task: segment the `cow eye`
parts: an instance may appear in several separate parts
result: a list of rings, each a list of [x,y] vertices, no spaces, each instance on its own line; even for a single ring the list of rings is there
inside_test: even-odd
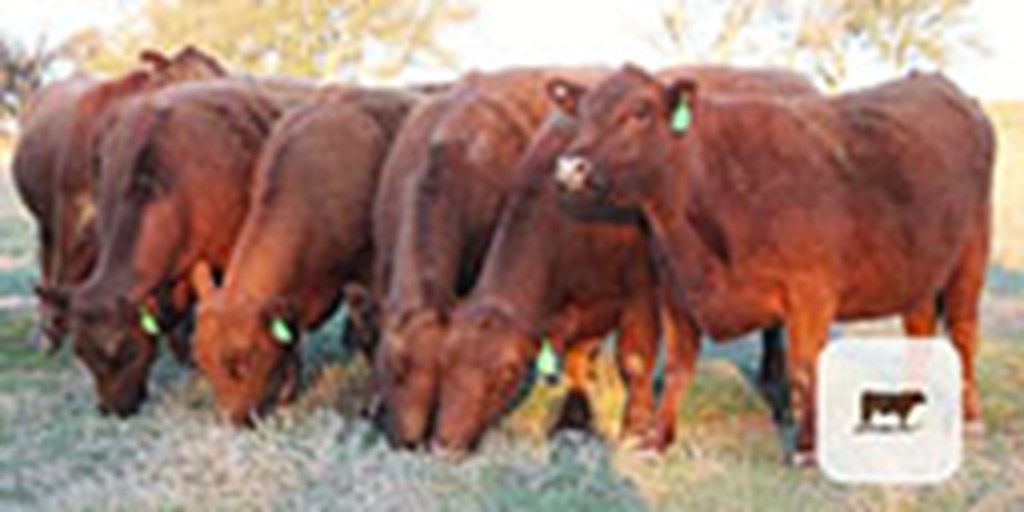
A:
[[[632,119],[639,123],[646,123],[650,121],[652,117],[653,110],[650,104],[646,103],[640,103],[635,109],[632,114]]]

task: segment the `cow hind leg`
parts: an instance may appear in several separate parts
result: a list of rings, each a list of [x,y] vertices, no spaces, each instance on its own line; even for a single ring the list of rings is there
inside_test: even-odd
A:
[[[789,387],[786,372],[785,349],[783,331],[780,326],[762,331],[762,354],[757,381],[758,389],[772,410],[773,419],[778,425],[787,422],[789,415]]]
[[[988,254],[989,233],[987,228],[979,231],[974,242],[967,247],[951,278],[943,296],[945,307],[945,322],[955,348],[960,356],[963,386],[963,408],[966,432],[972,433],[983,431],[982,412],[975,376],[975,359],[977,354],[979,339],[979,304],[983,288]]]

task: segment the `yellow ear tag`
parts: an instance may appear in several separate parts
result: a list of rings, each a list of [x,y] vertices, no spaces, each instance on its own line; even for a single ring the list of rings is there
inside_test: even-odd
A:
[[[139,324],[142,331],[151,336],[159,336],[161,332],[161,329],[158,321],[154,315],[148,311],[145,307],[140,305],[138,308]]]
[[[294,341],[294,334],[291,329],[283,319],[279,318],[275,318],[270,325],[270,329],[271,335],[275,341],[282,345],[291,345]]]
[[[544,338],[541,349],[536,359],[536,370],[538,374],[545,379],[552,380],[559,376],[560,366],[558,357],[551,344],[550,339]]]

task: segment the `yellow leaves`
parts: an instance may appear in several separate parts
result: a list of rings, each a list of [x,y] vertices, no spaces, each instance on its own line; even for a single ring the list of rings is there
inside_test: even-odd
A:
[[[401,72],[420,56],[442,65],[453,65],[452,55],[437,42],[438,36],[446,28],[472,19],[476,12],[463,0],[149,0],[138,13],[104,36],[104,50],[86,61],[88,67],[112,72],[132,65],[139,48],[154,47],[170,50],[191,43],[211,51],[224,60],[230,69],[256,73],[271,73],[313,78],[336,76],[388,78]]]
[[[958,51],[983,51],[970,16],[970,0],[826,0],[811,2],[796,0],[740,0],[725,4],[708,0],[671,0],[661,14],[663,37],[669,52],[684,62],[708,60],[727,63],[743,59],[767,65],[795,65],[811,71],[830,87],[836,87],[845,82],[851,61],[873,60],[899,73],[920,66],[946,66]]]

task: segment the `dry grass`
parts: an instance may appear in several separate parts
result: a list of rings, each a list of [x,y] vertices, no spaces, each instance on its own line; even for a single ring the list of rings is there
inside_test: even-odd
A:
[[[614,443],[568,434],[549,440],[543,432],[559,404],[559,388],[538,387],[525,405],[489,436],[479,454],[458,465],[424,455],[391,451],[374,431],[352,413],[358,400],[351,391],[365,383],[366,367],[324,347],[336,340],[332,329],[314,339],[325,367],[301,403],[272,417],[253,432],[240,432],[217,424],[211,413],[207,388],[194,374],[163,360],[158,370],[156,399],[138,417],[126,422],[101,418],[92,409],[88,377],[65,354],[51,361],[20,344],[29,323],[24,316],[8,316],[0,333],[0,508],[70,510],[342,509],[407,510],[639,510],[643,509],[772,510],[1014,510],[1024,506],[1024,404],[1024,332],[1005,333],[1002,340],[987,339],[980,362],[989,433],[968,443],[967,465],[949,483],[927,488],[848,487],[830,483],[814,472],[783,467],[778,432],[748,380],[755,353],[742,345],[717,350],[701,364],[698,379],[681,414],[682,428],[678,444],[660,460],[615,448]],[[601,365],[596,407],[606,426],[614,421],[621,395],[606,359]]]

